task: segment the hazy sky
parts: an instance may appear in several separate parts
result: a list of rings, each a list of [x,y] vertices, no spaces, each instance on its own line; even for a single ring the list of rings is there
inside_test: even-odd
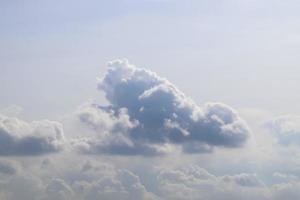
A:
[[[62,0],[42,1],[0,0],[0,199],[9,200],[82,199],[95,200],[123,199],[188,200],[200,199],[211,200],[253,199],[257,200],[284,199],[293,200],[300,199],[300,105],[299,80],[300,68],[299,52],[300,48],[300,2],[295,0],[193,0],[189,1],[171,0],[138,0],[82,1]]]
[[[237,107],[256,107],[282,113],[300,111],[296,105],[300,97],[297,92],[298,78],[298,54],[300,42],[299,31],[299,12],[300,5],[298,1],[258,1],[254,0],[238,1],[160,1],[156,0],[138,1],[62,1],[1,1],[0,35],[1,53],[1,107],[16,103],[24,108],[28,115],[36,117],[46,117],[69,111],[88,98],[95,98],[95,76],[101,75],[105,70],[105,63],[113,59],[126,57],[137,65],[142,65],[168,78],[199,103],[210,101],[221,101]]]

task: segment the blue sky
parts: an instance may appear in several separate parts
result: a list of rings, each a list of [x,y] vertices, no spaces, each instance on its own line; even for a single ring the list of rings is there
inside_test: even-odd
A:
[[[78,199],[119,199],[125,194],[124,199],[175,199],[194,199],[200,196],[206,199],[299,199],[300,177],[299,147],[300,137],[300,114],[298,86],[300,38],[300,3],[295,0],[218,0],[188,1],[172,0],[52,1],[12,1],[2,0],[0,5],[0,147],[0,176],[6,179],[0,185],[0,199],[20,199],[20,195],[30,199],[34,196],[38,199],[74,199],[81,187],[86,189]],[[110,179],[112,193],[106,193],[100,185],[107,184],[106,178]],[[10,189],[9,184],[19,184],[15,192]],[[33,186],[24,190],[19,189],[28,184]],[[124,189],[119,195],[116,190]],[[223,188],[223,193],[216,189]]]
[[[201,103],[208,101],[222,101],[240,107],[259,107],[281,113],[294,111],[295,107],[286,106],[282,108],[281,103],[295,104],[299,99],[299,95],[294,92],[297,88],[297,54],[299,47],[298,9],[300,5],[296,2],[268,1],[190,1],[184,3],[180,1],[90,1],[89,3],[76,1],[45,1],[41,2],[29,1],[1,1],[1,67],[2,71],[1,75],[2,107],[12,103],[20,105],[35,117],[53,115],[62,110],[69,111],[87,97],[92,99],[95,95],[94,84],[95,76],[106,71],[103,67],[108,60],[125,57],[137,64],[145,66],[156,71],[176,83],[181,89]],[[193,83],[199,80],[203,83],[194,88]],[[182,74],[190,80],[186,81]],[[64,97],[67,91],[69,97]]]

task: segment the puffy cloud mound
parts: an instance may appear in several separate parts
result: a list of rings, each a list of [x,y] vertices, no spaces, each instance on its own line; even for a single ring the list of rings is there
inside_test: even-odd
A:
[[[278,144],[285,145],[300,145],[300,116],[282,116],[271,120],[264,124],[265,127],[275,136],[278,143]]]
[[[232,108],[221,103],[211,103],[205,104],[203,108],[199,106],[165,78],[160,77],[155,73],[149,70],[133,66],[126,59],[113,61],[108,63],[108,69],[104,77],[99,81],[98,88],[103,91],[110,105],[105,107],[95,105],[83,108],[79,113],[80,120],[95,129],[100,135],[95,139],[88,139],[81,144],[87,152],[97,153],[102,152],[112,154],[121,154],[134,155],[138,154],[149,155],[154,155],[170,151],[170,144],[173,145],[181,146],[183,152],[188,153],[211,152],[215,146],[234,148],[235,147],[241,147],[246,141],[249,135],[249,131],[245,123]]]
[[[0,115],[0,155],[8,156],[13,155],[21,156],[32,155],[36,155],[54,152],[61,150],[64,143],[64,136],[61,124],[57,122],[46,120],[38,121],[34,121],[30,123],[20,120],[16,118],[11,118],[4,116]]]

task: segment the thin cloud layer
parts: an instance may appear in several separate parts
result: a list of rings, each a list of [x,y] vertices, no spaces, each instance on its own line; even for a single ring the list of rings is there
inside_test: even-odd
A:
[[[300,116],[295,116],[291,115],[289,116],[282,116],[269,121],[263,125],[265,126],[276,139],[278,144],[280,144],[286,146],[291,145],[300,146]]]
[[[224,104],[220,103],[207,103],[201,108],[192,100],[166,79],[147,69],[138,68],[130,64],[126,59],[113,61],[108,63],[108,69],[104,77],[99,81],[98,88],[103,91],[110,105],[106,106],[95,105],[83,108],[79,113],[80,120],[94,129],[97,133],[97,139],[87,139],[82,145],[86,152],[95,153],[121,154],[132,155],[156,155],[170,151],[170,145],[176,146],[180,146],[183,152],[188,153],[196,153],[211,152],[214,147],[222,147],[235,148],[243,146],[249,136],[249,131],[246,124],[239,116],[236,111]]]
[[[0,155],[5,156],[9,156],[13,155],[20,156],[37,155],[49,153],[56,152],[62,149],[64,142],[64,135],[61,124],[57,122],[46,120],[38,121],[34,121],[30,123],[20,120],[16,118],[11,118],[4,116],[0,115]]]

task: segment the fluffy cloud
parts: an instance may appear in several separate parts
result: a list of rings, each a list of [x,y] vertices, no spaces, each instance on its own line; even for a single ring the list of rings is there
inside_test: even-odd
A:
[[[51,165],[51,161],[47,161],[46,165],[43,161],[40,167],[36,165],[30,165],[30,168],[24,167],[18,173],[12,174],[8,178],[0,180],[0,197],[4,200],[15,200],[19,199],[30,200],[68,200],[72,199],[77,200],[112,200],[116,199],[129,200],[158,200],[154,194],[148,192],[141,182],[138,176],[131,172],[125,169],[117,169],[110,165],[106,164],[102,164],[95,162],[88,161],[80,163],[75,166],[68,163],[63,163],[63,168],[61,162],[55,159],[55,164]]]
[[[119,154],[134,155],[138,154],[149,155],[154,155],[169,152],[172,145],[180,146],[183,152],[188,153],[211,152],[215,146],[233,148],[240,147],[244,145],[249,135],[249,131],[245,123],[232,108],[221,103],[209,103],[200,107],[170,82],[151,71],[142,68],[138,68],[130,64],[125,59],[113,61],[108,63],[108,69],[104,77],[99,81],[98,88],[103,91],[110,105],[106,106],[101,106],[93,105],[82,109],[79,113],[80,120],[94,129],[98,135],[96,139],[88,139],[82,143],[86,152],[97,153],[102,152],[112,154]]]
[[[278,143],[282,145],[300,145],[300,116],[282,116],[277,118],[276,118],[265,123],[264,125],[275,137]]]
[[[46,120],[38,121],[34,121],[30,123],[20,120],[16,118],[11,118],[4,116],[0,115],[0,155],[8,156],[11,155],[23,156],[28,155],[36,155],[54,152],[61,150],[64,143],[64,136],[61,124],[57,122]]]

